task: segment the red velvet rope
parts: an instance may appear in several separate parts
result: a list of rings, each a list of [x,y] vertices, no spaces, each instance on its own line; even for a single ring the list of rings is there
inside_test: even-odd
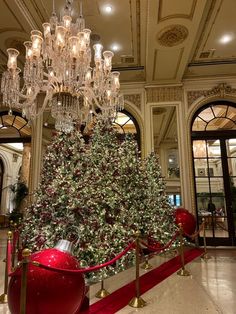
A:
[[[156,252],[164,250],[171,246],[172,242],[176,239],[179,234],[179,231],[177,231],[171,239],[166,245],[159,248],[155,248],[152,246],[150,246],[146,243],[142,241],[141,242],[142,246],[143,245],[151,251]]]
[[[111,260],[102,264],[86,268],[83,268],[76,270],[65,269],[57,268],[41,264],[36,261],[29,261],[34,265],[42,268],[47,270],[54,271],[61,273],[73,274],[76,273],[85,273],[95,271],[107,266],[111,265],[127,253],[130,249],[134,248],[134,242],[131,242],[125,250],[124,250]]]
[[[13,251],[12,251],[15,255],[16,251],[16,247],[19,240],[19,231],[17,228],[15,231],[14,229],[13,236]]]
[[[10,240],[8,240],[7,245],[7,261],[6,259],[7,267],[8,275],[9,275],[11,271],[11,267],[12,251],[12,245]]]
[[[183,234],[188,237],[192,239],[195,239],[203,229],[203,227],[204,223],[203,222],[200,226],[199,230],[194,232],[192,235],[191,235],[187,233],[183,230]]]

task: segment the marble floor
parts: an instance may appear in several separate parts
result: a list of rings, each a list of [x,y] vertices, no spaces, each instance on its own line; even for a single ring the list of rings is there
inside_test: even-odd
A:
[[[141,296],[147,302],[147,306],[141,309],[135,309],[129,306],[125,307],[116,313],[123,314],[139,313],[146,314],[213,314],[217,313],[226,314],[236,314],[236,252],[235,248],[225,249],[208,249],[208,251],[212,258],[207,261],[197,258],[185,267],[191,272],[191,277],[180,277],[175,273]],[[134,279],[134,270],[130,269],[113,278],[110,278],[105,281],[105,288],[111,292]],[[3,259],[5,254],[6,236],[6,231],[0,230],[0,295],[3,291],[4,276],[4,266]],[[167,255],[163,257],[156,257],[150,260],[153,266],[158,266],[171,257]],[[100,285],[96,284],[91,287],[90,292],[90,299],[91,303],[96,302],[95,294],[99,289]],[[0,305],[0,314],[10,314],[7,305]],[[146,271],[141,270],[141,274]]]

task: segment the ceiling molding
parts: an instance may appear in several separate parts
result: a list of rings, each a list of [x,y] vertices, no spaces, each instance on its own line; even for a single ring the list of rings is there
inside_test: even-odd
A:
[[[202,32],[197,44],[192,60],[198,59],[197,58],[197,54],[200,49],[201,44],[205,35],[204,29],[205,30],[207,30],[208,29],[208,33],[207,38],[208,38],[212,29],[214,22],[209,28],[209,30],[208,27],[208,25],[210,21],[212,15],[216,4],[217,2],[217,0],[213,0],[212,2],[206,18],[205,21]],[[221,0],[221,4],[220,5],[222,4],[222,0]],[[202,50],[203,52],[203,49]]]
[[[38,29],[40,28],[34,20],[34,19],[30,13],[24,1],[25,0],[14,0],[19,9],[21,13],[24,17],[25,19],[32,29]]]
[[[170,19],[182,18],[185,19],[192,20],[194,15],[195,10],[197,2],[197,0],[192,0],[192,3],[189,14],[180,14],[182,13],[168,15],[164,16],[162,16],[162,13],[164,0],[160,0],[159,8],[158,13],[158,19],[157,23]]]

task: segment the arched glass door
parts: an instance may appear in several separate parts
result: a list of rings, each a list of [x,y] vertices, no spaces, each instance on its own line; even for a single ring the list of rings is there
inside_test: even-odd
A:
[[[195,190],[198,224],[200,225],[204,218],[206,225],[206,239],[208,245],[235,245],[236,217],[236,105],[231,103],[219,101],[211,104],[200,109],[195,115],[192,125],[192,136],[193,162],[195,181]],[[202,239],[202,234],[200,234],[200,243]]]

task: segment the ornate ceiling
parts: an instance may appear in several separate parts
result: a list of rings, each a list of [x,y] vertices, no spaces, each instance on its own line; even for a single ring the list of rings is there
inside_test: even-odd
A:
[[[93,42],[100,40],[106,50],[110,49],[112,44],[117,44],[118,50],[113,61],[113,67],[121,70],[121,78],[123,82],[143,81],[147,84],[176,84],[187,78],[206,77],[220,75],[236,75],[236,33],[235,16],[236,4],[235,0],[121,0],[83,0],[83,12],[87,25],[92,31]],[[32,29],[42,29],[42,23],[49,20],[52,9],[52,0],[1,0],[0,23],[0,71],[5,70],[6,60],[6,49],[10,47],[17,48],[24,55],[23,41],[29,40],[29,34]],[[65,2],[61,0],[55,0],[56,10],[59,16]],[[79,10],[79,0],[74,0],[74,8],[73,15],[77,17]],[[110,3],[112,10],[111,14],[104,14],[104,5]],[[221,43],[220,41],[225,34],[231,37],[232,41]]]
[[[147,86],[171,84],[179,84],[188,79],[198,79],[216,77],[232,76],[236,75],[236,25],[235,18],[236,0],[121,0],[83,0],[83,13],[86,22],[86,26],[92,30],[92,43],[99,41],[103,44],[105,50],[110,50],[113,44],[118,45],[113,62],[113,68],[121,72],[121,81],[125,83],[142,82]],[[1,0],[0,21],[0,74],[6,67],[7,58],[6,49],[10,47],[17,48],[21,52],[20,62],[22,67],[25,53],[23,42],[29,40],[31,29],[42,29],[42,23],[49,20],[52,10],[53,0]],[[164,138],[168,142],[171,138],[176,137],[176,123],[175,112],[171,106],[163,112],[154,112],[154,130],[157,147]],[[80,0],[73,0],[73,17],[78,17]],[[55,7],[58,15],[62,12],[64,0],[55,0]],[[111,14],[105,14],[103,7],[109,3],[112,9]],[[152,92],[147,90],[147,99],[152,97]],[[228,39],[223,38],[227,35]]]

